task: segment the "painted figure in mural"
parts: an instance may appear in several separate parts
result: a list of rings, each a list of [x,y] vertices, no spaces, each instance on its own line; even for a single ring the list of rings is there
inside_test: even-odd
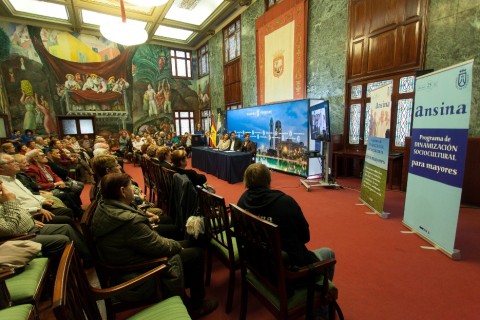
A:
[[[67,74],[66,77],[65,86],[64,84],[65,89],[74,90],[78,87],[78,83],[76,82],[73,74]]]
[[[155,91],[152,87],[151,84],[148,84],[147,89],[144,96],[144,110],[145,108],[145,101],[148,105],[148,115],[151,116],[156,115],[158,114],[157,107],[155,99]],[[145,97],[146,98],[146,102],[145,99]]]
[[[165,99],[164,104],[164,112],[166,113],[170,113],[172,112],[171,99],[171,90],[169,82],[165,79],[164,79],[162,83],[162,88]]]
[[[11,83],[15,83],[16,80],[15,75],[13,69],[14,68],[9,68],[8,70],[9,76],[9,80]]]
[[[123,91],[124,90],[129,87],[129,83],[124,79],[123,78],[119,78],[116,82],[112,89],[113,92],[117,92],[122,93]]]
[[[98,93],[105,93],[107,90],[107,84],[103,78],[95,74],[91,74],[91,77],[93,81],[94,85],[94,90]]]
[[[87,90],[92,90],[97,91],[97,87],[94,82],[92,77],[90,76],[88,76],[83,86],[82,90],[86,91]]]
[[[81,76],[80,73],[76,73],[75,76],[75,80],[77,83],[76,87],[75,89],[77,90],[81,90],[83,87],[84,81],[83,81]]]
[[[54,122],[51,116],[48,102],[45,99],[43,95],[40,98],[40,102],[36,93],[35,96],[35,100],[36,106],[41,113],[43,113],[44,117],[43,121],[43,125],[46,132],[49,135],[55,132],[56,131],[56,127]]]
[[[115,76],[110,76],[107,82],[107,89],[108,91],[112,91],[112,90],[114,86],[116,81]]]
[[[207,93],[202,91],[200,84],[198,86],[198,96],[200,108],[207,106],[210,100],[210,99]]]
[[[33,88],[31,84],[28,80],[21,80],[21,87],[22,95],[20,99],[20,103],[25,106],[26,111],[24,118],[24,124],[23,126],[24,130],[30,130],[35,131],[36,129],[35,101],[33,95]]]
[[[160,113],[164,112],[163,105],[164,107],[165,97],[160,81],[158,84],[158,89],[157,93],[155,97],[158,108]]]

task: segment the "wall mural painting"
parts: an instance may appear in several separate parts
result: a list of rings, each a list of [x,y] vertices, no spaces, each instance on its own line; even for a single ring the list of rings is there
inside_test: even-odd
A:
[[[0,93],[0,98],[2,107],[0,112],[9,115],[11,127],[23,131],[27,129],[32,130],[38,134],[50,135],[56,133],[56,126],[54,121],[56,112],[52,107],[53,103],[51,98],[48,80],[38,54],[34,48],[27,27],[23,25],[19,25],[8,23],[0,23],[0,43],[1,51],[0,55],[1,71],[1,75],[3,84]]]
[[[196,92],[192,88],[192,82],[188,80],[178,79],[174,79],[171,75],[171,63],[169,49],[163,46],[151,45],[142,45],[137,50],[132,62],[133,79],[134,80],[132,110],[134,129],[137,133],[163,131],[167,133],[175,130],[173,124],[174,111],[199,111],[200,102]]]
[[[174,79],[171,74],[170,48],[154,45],[142,45],[135,49],[130,48],[121,50],[113,43],[100,37],[0,22],[0,67],[3,83],[0,81],[0,108],[7,108],[12,128],[22,130],[30,129],[40,135],[48,135],[57,134],[55,122],[57,115],[94,115],[97,119],[97,132],[116,135],[119,130],[138,131],[173,131],[173,117],[175,111],[194,111],[196,117],[200,109],[210,106],[210,89],[208,81],[192,81],[184,79]],[[109,68],[113,62],[124,59],[121,63],[113,68]]]

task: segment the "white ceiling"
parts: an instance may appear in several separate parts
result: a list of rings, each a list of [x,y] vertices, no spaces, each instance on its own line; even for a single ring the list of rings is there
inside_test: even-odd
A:
[[[125,11],[127,20],[134,20],[144,25],[149,37],[147,41],[149,43],[187,49],[196,49],[204,40],[220,30],[229,21],[245,10],[247,6],[238,4],[252,3],[256,1],[234,0],[168,0],[165,4],[155,7],[145,7],[134,5],[124,0]],[[112,19],[112,16],[121,17],[120,0],[1,0],[0,5],[0,21],[37,26],[51,29],[96,35],[100,35],[99,24],[107,19]]]

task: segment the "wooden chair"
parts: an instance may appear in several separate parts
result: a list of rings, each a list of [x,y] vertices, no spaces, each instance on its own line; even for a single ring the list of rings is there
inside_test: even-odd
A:
[[[13,305],[11,298],[10,293],[6,284],[6,280],[10,278],[15,276],[15,272],[13,268],[0,268],[0,319],[8,320],[12,319],[19,320],[32,320],[38,318],[36,311],[33,305],[29,304]]]
[[[101,260],[96,245],[91,229],[93,217],[98,203],[94,200],[87,208],[85,211],[80,224],[86,243],[90,251],[94,265],[100,284],[104,288],[113,286],[112,279],[121,275],[136,272],[143,272],[146,270],[154,268],[162,264],[166,264],[168,260],[167,258],[162,258],[154,259],[141,263],[124,266],[113,266]],[[147,305],[153,301],[147,299],[141,302],[135,302],[127,303],[108,297],[104,298],[107,314],[107,319],[115,319],[115,314],[125,310]]]
[[[53,302],[53,310],[57,319],[68,320],[79,320],[83,319],[96,320],[101,320],[101,316],[96,301],[108,298],[135,287],[167,271],[167,265],[161,265],[128,281],[110,288],[105,288],[101,289],[92,287],[89,283],[81,264],[81,260],[76,251],[75,247],[71,243],[65,248],[56,277],[55,284]],[[155,304],[129,317],[128,319],[160,319],[164,320],[185,319],[191,319],[180,297],[175,296]]]
[[[144,194],[146,195],[148,194],[149,198],[147,199],[151,200],[153,191],[150,179],[150,175],[148,171],[148,159],[142,156],[141,155],[139,162],[141,169],[144,181]],[[147,193],[147,187],[149,192]]]
[[[206,286],[210,285],[211,274],[212,270],[212,254],[215,254],[218,259],[229,269],[229,281],[226,306],[225,311],[227,314],[231,312],[232,308],[235,284],[235,274],[236,270],[240,269],[240,263],[236,241],[233,236],[233,232],[230,226],[228,211],[226,207],[224,198],[212,193],[198,186],[197,187],[200,205],[200,214],[204,217],[205,233],[208,241],[208,251],[206,277]]]
[[[248,291],[252,292],[274,315],[276,319],[295,319],[302,315],[306,315],[306,319],[313,319],[313,307],[328,306],[329,314],[329,319],[335,319],[335,310],[342,320],[343,315],[337,303],[338,291],[328,279],[328,268],[336,263],[336,259],[330,259],[293,270],[287,268],[281,248],[280,232],[279,227],[244,210],[233,204],[230,204],[234,233],[237,239],[241,263],[242,285],[240,319],[246,319]]]
[[[164,205],[166,210],[165,209],[166,214],[170,215],[171,212],[172,202],[173,175],[177,172],[176,171],[163,167],[162,168],[162,174],[163,182],[161,186],[163,188],[163,192],[165,201]]]

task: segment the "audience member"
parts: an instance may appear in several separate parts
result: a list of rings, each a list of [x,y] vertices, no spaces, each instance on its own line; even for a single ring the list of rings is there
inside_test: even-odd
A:
[[[174,170],[171,161],[171,156],[172,150],[166,146],[163,146],[156,149],[156,157],[158,161],[160,166],[163,167]]]
[[[134,196],[131,186],[131,179],[127,174],[113,173],[104,176],[101,181],[101,192],[103,200],[99,203],[93,218],[92,232],[97,239],[97,247],[102,258],[109,264],[123,266],[148,260],[153,258],[170,257],[170,262],[178,254],[182,263],[185,286],[190,288],[190,299],[184,299],[192,318],[198,318],[215,310],[218,304],[215,300],[205,300],[204,275],[204,255],[202,249],[193,247],[186,241],[179,242],[171,239],[165,238],[152,230],[147,217],[130,206]],[[148,282],[136,288],[135,292],[129,291],[129,300],[143,300],[147,297],[153,295],[155,291],[155,283]]]
[[[5,153],[12,155],[16,153],[15,150],[14,144],[10,142],[8,142],[1,145],[2,152]]]
[[[26,145],[28,141],[34,140],[35,138],[34,134],[33,136],[33,131],[29,129],[26,129],[24,133],[24,134],[21,135],[22,140],[21,142]]]
[[[174,150],[171,155],[171,159],[173,166],[173,170],[181,174],[185,174],[187,176],[194,186],[198,185],[203,186],[207,181],[206,176],[202,174],[198,174],[195,170],[191,169],[186,169],[187,163],[187,156],[186,151],[182,150]]]
[[[238,206],[254,214],[279,226],[280,232],[282,249],[288,256],[288,261],[291,266],[302,267],[309,264],[335,257],[334,252],[328,248],[322,248],[310,252],[305,245],[310,239],[309,225],[305,218],[301,209],[297,202],[291,197],[280,191],[271,189],[271,175],[269,170],[264,164],[258,163],[249,165],[244,174],[244,183],[247,189],[241,196],[238,202]],[[334,273],[333,266],[329,271],[329,279],[332,280]]]
[[[75,217],[80,218],[83,213],[80,197],[83,188],[75,188],[74,186],[75,182],[70,180],[65,182],[57,175],[53,172],[51,168],[47,165],[48,161],[47,156],[39,150],[28,151],[25,157],[29,164],[28,168],[26,169],[26,173],[31,177],[35,179],[41,189],[52,192],[52,194],[60,199],[74,211]]]
[[[7,187],[4,185],[2,180],[0,180],[0,237],[9,236],[17,234],[31,233],[36,235],[29,240],[42,244],[42,254],[52,260],[55,269],[62,254],[65,246],[68,242],[73,241],[83,258],[85,268],[92,265],[91,256],[80,234],[67,224],[45,224],[40,221],[34,220],[25,208],[21,205],[15,193],[9,191]]]
[[[7,141],[13,144],[15,149],[17,149],[20,145],[22,142],[21,131],[19,130],[15,130],[14,128],[13,133]]]

